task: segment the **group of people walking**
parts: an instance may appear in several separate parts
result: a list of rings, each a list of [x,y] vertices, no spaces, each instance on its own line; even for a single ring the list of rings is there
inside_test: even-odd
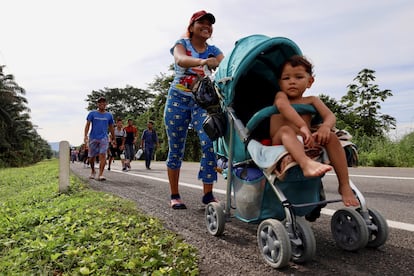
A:
[[[131,170],[131,162],[135,157],[135,148],[138,138],[138,130],[134,125],[132,119],[128,119],[127,126],[124,126],[122,118],[117,118],[115,124],[112,114],[106,110],[107,101],[104,97],[100,97],[97,102],[98,109],[90,112],[87,116],[84,132],[84,143],[89,147],[88,155],[91,171],[90,179],[96,179],[102,181],[107,179],[103,175],[106,162],[106,157],[108,154],[108,170],[111,170],[111,164],[117,156],[121,161],[123,171]],[[154,122],[150,121],[147,124],[148,128],[142,133],[140,147],[145,151],[145,159],[146,168],[150,170],[150,163],[153,157],[154,150],[159,144],[158,137],[153,127]],[[97,177],[94,165],[97,157],[99,161],[99,173]]]

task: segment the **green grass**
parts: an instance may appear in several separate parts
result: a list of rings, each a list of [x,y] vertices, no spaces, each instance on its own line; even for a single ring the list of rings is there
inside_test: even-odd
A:
[[[385,167],[414,167],[414,133],[407,135],[398,141],[392,141],[389,139],[378,137],[356,137],[352,141],[358,146],[359,156],[359,165],[362,166]]]
[[[136,203],[107,194],[93,191],[85,187],[78,178],[71,176],[69,193],[65,194],[58,194],[58,162],[55,160],[42,162],[30,167],[5,169],[0,169],[0,275],[198,275],[197,250],[185,243],[175,233],[165,230],[159,220],[144,215],[137,210]]]

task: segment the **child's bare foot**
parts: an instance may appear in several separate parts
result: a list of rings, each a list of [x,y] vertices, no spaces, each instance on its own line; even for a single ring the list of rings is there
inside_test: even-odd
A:
[[[301,165],[302,170],[305,177],[314,177],[321,176],[332,169],[333,168],[329,165],[323,164],[315,161],[311,159],[310,159],[304,163],[303,166]]]
[[[346,187],[339,187],[338,191],[339,193],[342,197],[343,204],[348,207],[351,206],[359,206],[359,202],[356,198],[352,190],[349,186],[344,186]]]

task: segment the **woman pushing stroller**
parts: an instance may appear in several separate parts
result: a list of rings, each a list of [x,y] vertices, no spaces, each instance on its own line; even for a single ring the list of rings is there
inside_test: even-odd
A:
[[[302,56],[295,55],[288,59],[282,64],[280,74],[278,77],[279,86],[281,90],[276,94],[274,103],[281,114],[272,115],[270,123],[270,135],[272,139],[272,145],[280,145],[282,144],[301,168],[305,177],[316,177],[321,176],[334,168],[338,179],[339,185],[338,191],[345,206],[358,206],[359,204],[350,186],[347,164],[345,153],[340,142],[335,133],[331,131],[336,122],[336,118],[332,111],[317,97],[313,96],[302,97],[307,88],[310,88],[314,81],[312,64]],[[310,130],[311,122],[311,114],[299,115],[290,104],[312,104],[321,117],[323,122],[313,134]],[[305,154],[304,146],[309,148],[313,147],[314,143],[325,147],[332,166],[315,161]],[[303,145],[297,137],[300,136],[303,138]]]
[[[169,89],[165,107],[164,116],[169,148],[168,157],[166,162],[171,194],[170,206],[174,209],[186,209],[186,206],[181,199],[179,192],[179,178],[185,147],[185,143],[189,125],[192,124],[199,137],[202,151],[202,155],[198,177],[203,183],[203,192],[202,203],[207,204],[216,200],[213,194],[213,183],[217,180],[216,163],[216,157],[214,151],[212,142],[203,129],[202,124],[207,115],[206,111],[196,104],[192,93],[192,89],[198,78],[204,76],[204,72],[203,67],[206,66],[210,69],[215,69],[222,60],[224,56],[221,50],[215,46],[207,43],[212,34],[215,21],[214,15],[203,10],[193,14],[188,25],[186,37],[178,40],[170,50],[174,57],[174,63],[175,77]]]

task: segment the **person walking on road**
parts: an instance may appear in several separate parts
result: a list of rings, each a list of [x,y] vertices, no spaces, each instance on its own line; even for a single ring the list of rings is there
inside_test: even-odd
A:
[[[150,169],[150,166],[153,155],[154,149],[159,146],[159,144],[158,137],[156,132],[153,128],[154,122],[150,120],[147,124],[147,129],[143,131],[141,138],[141,148],[143,149],[144,153],[145,161],[145,165],[147,169]]]
[[[92,111],[88,113],[86,120],[86,124],[84,130],[84,140],[85,144],[89,142],[89,149],[88,153],[89,163],[91,168],[91,172],[90,179],[95,179],[96,173],[94,164],[97,156],[99,157],[99,177],[96,179],[102,181],[106,179],[103,175],[104,170],[106,161],[106,155],[108,148],[109,141],[108,136],[108,128],[112,137],[115,137],[114,132],[114,120],[112,114],[106,111],[106,107],[107,103],[105,97],[100,97],[97,102],[98,109]],[[91,131],[89,132],[91,125],[92,125]]]
[[[191,123],[198,134],[202,151],[202,155],[198,177],[203,183],[203,192],[202,203],[207,204],[216,200],[213,194],[213,183],[217,181],[216,160],[212,142],[202,128],[202,124],[207,115],[206,111],[196,104],[191,89],[199,78],[205,76],[203,67],[207,66],[211,70],[216,68],[224,57],[222,51],[213,45],[209,45],[207,41],[212,35],[215,19],[214,15],[203,10],[193,14],[188,25],[186,37],[176,41],[170,52],[174,57],[174,62],[175,77],[169,89],[164,112],[164,118],[168,140],[169,150],[166,163],[171,195],[170,206],[174,209],[186,209],[186,205],[182,201],[180,196],[178,187],[180,170],[184,153],[188,128]]]
[[[84,169],[85,168],[89,166],[88,151],[89,151],[88,147],[88,143],[83,143],[81,147],[81,161],[82,161],[84,165]]]
[[[132,119],[128,119],[128,124],[124,129],[126,133],[125,144],[125,165],[122,171],[126,171],[131,169],[131,162],[134,158],[135,153],[134,148],[135,144],[137,140],[138,132],[137,128],[133,125],[133,121]]]
[[[116,137],[111,137],[111,141],[115,140],[115,144],[111,143],[110,146],[110,156],[108,160],[108,170],[112,169],[111,168],[111,165],[115,158],[116,157],[120,158],[122,167],[122,168],[126,167],[124,165],[125,159],[121,158],[124,151],[126,133],[123,127],[123,123],[121,118],[117,118],[116,122],[116,126],[114,130],[115,136]]]

